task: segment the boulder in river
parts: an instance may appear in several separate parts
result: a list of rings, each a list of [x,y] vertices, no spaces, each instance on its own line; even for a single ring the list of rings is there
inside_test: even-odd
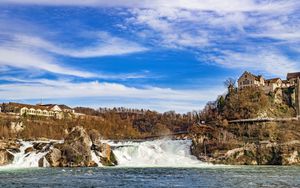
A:
[[[0,166],[9,164],[13,162],[14,158],[14,156],[6,150],[0,150]]]
[[[29,153],[34,151],[34,148],[33,147],[29,147],[25,149],[25,154]]]
[[[59,149],[55,148],[51,149],[47,155],[41,159],[39,160],[44,160],[46,159],[51,167],[58,167],[60,166],[61,156],[61,151]],[[40,166],[43,166],[41,165],[40,164],[43,164],[43,162],[39,162],[39,167]]]
[[[101,145],[101,150],[100,163],[101,161],[102,165],[107,166],[113,166],[118,165],[118,163],[114,154],[112,150],[111,149],[110,145],[104,143],[104,144]]]
[[[72,129],[65,138],[64,143],[58,144],[53,144],[49,152],[44,157],[39,160],[39,166],[42,167],[49,165],[51,167],[95,167],[99,161],[105,166],[113,166],[117,165],[117,161],[115,156],[109,145],[101,143],[100,138],[100,134],[95,130],[90,131],[88,134],[83,127],[77,126]],[[34,147],[38,150],[47,147],[44,145],[34,144]],[[93,158],[98,161],[93,161],[92,156],[93,151],[98,159]]]
[[[105,143],[101,143],[100,137],[101,137],[99,132],[96,130],[91,130],[89,133],[92,142],[92,146],[91,148],[95,153],[97,157],[99,157],[101,164],[105,166],[114,166],[118,164],[118,163],[114,154],[109,144]]]
[[[88,166],[88,165],[92,159],[91,154],[91,148],[92,142],[89,136],[82,126],[81,127],[77,126],[72,129],[65,139],[65,141],[60,147],[62,155],[62,161],[61,159],[62,166]]]

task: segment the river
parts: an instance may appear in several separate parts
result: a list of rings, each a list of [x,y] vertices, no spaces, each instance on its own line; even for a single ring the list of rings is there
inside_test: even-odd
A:
[[[0,187],[75,187],[231,187],[229,188],[238,187],[300,187],[300,167],[250,166],[211,166],[213,167],[193,168],[114,168],[40,168],[8,169],[0,171]]]

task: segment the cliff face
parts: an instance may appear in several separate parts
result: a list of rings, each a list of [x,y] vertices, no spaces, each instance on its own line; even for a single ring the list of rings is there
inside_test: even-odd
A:
[[[195,129],[191,149],[191,153],[196,156],[200,160],[217,164],[244,165],[300,165],[300,142],[299,125],[300,121],[295,123],[289,123],[272,125],[272,130],[267,126],[251,125],[251,126],[244,125],[243,130],[233,131],[234,129],[221,130],[217,128],[208,130],[200,127],[196,133]],[[239,125],[231,125],[234,127]],[[257,130],[253,130],[255,126]],[[252,131],[252,135],[248,132]]]
[[[242,165],[300,165],[300,140],[295,141],[278,144],[279,143],[248,143],[243,146],[239,147],[238,144],[235,149],[231,146],[224,144],[220,147],[216,147],[214,143],[210,143],[206,144],[198,141],[194,139],[191,147],[191,151],[193,155],[197,156],[197,158],[203,161],[210,162],[216,164]],[[230,148],[232,149],[225,149]]]

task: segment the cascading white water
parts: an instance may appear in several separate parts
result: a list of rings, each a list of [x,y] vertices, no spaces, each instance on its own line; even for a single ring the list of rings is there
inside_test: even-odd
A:
[[[91,153],[92,160],[99,166],[97,167],[99,167],[103,166],[100,161],[100,159],[96,152],[92,150]]]
[[[120,167],[202,167],[210,164],[204,163],[198,160],[190,154],[190,150],[191,140],[153,140],[155,141],[135,142],[120,142],[116,143],[107,141],[112,146],[114,154],[115,154]]]
[[[119,167],[201,167],[211,165],[207,163],[203,163],[190,154],[190,150],[191,140],[154,140],[152,141],[134,142],[130,141],[126,142],[121,142],[103,141],[104,143],[108,143],[111,147],[117,159]],[[16,153],[11,152],[14,156],[14,160],[12,164],[5,166],[5,168],[17,168],[34,167],[38,167],[38,163],[40,159],[46,155],[48,151],[43,152],[34,150],[25,154],[25,149],[32,147],[34,142],[26,142],[22,141],[21,143],[20,152]],[[99,157],[93,150],[91,154],[93,159],[101,168],[102,164],[100,162]],[[42,141],[34,141],[40,143]],[[62,141],[55,141],[58,142],[64,142]],[[44,166],[48,166],[45,163]]]
[[[20,168],[34,167],[38,167],[38,163],[39,159],[40,159],[48,153],[46,152],[38,152],[36,151],[25,153],[25,150],[28,148],[33,147],[33,142],[28,142],[22,141],[21,140],[20,145],[21,143],[20,152],[17,153],[9,152],[14,155],[14,159],[12,163],[12,164],[7,165],[6,167],[11,168],[11,167]]]

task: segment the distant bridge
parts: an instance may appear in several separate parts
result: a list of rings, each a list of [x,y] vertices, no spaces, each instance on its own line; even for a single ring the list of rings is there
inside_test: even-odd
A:
[[[165,137],[173,136],[180,135],[189,134],[189,132],[187,131],[179,131],[181,132],[176,132],[172,133],[159,135],[155,135],[147,137],[144,138],[146,139],[151,139]]]
[[[182,135],[189,134],[189,132],[187,131],[179,131],[181,132],[177,132],[166,134],[158,135],[154,135],[142,138],[143,139],[133,139],[117,140],[110,140],[113,141],[119,142],[120,141],[125,142],[123,141],[127,142],[126,141],[143,142],[144,141],[157,139],[162,138],[174,136],[178,135]]]
[[[231,124],[238,123],[247,123],[264,122],[281,122],[292,121],[296,121],[300,119],[297,117],[293,117],[291,118],[259,118],[245,119],[241,119],[228,121],[228,123],[233,123]]]

